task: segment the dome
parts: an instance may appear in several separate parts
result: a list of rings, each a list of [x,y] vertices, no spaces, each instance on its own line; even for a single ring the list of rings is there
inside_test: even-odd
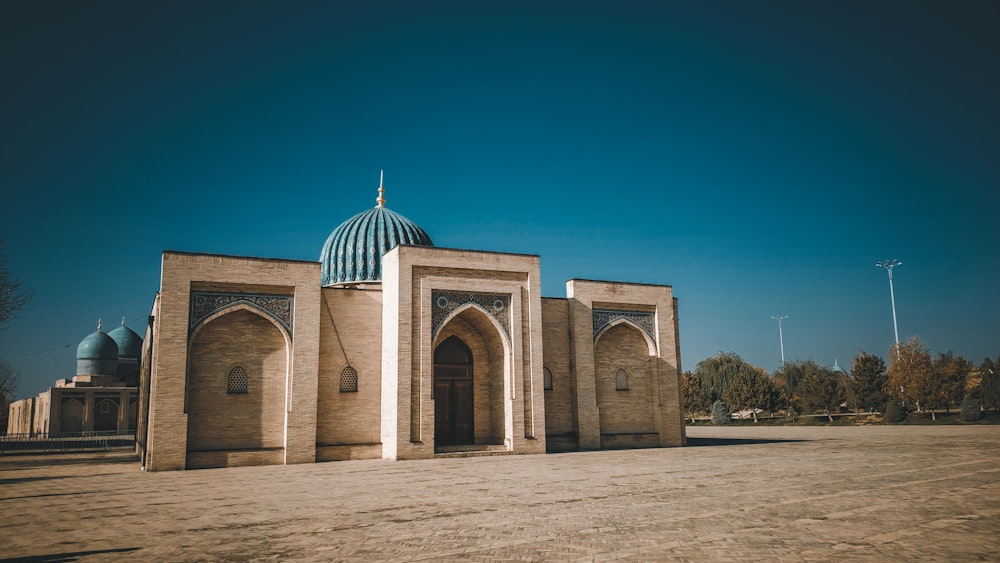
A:
[[[837,360],[835,359],[834,365],[831,369],[832,371],[846,374],[847,372],[840,366],[839,365]]]
[[[79,344],[77,350],[77,360],[116,360],[118,357],[118,344],[108,334],[104,333],[99,321],[98,330],[85,337]]]
[[[401,244],[427,246],[433,246],[431,239],[423,229],[405,217],[385,207],[384,190],[380,184],[376,207],[358,214],[340,224],[326,240],[321,253],[322,286],[379,281],[383,278],[381,259],[384,253]]]
[[[140,358],[143,339],[135,332],[127,327],[123,318],[122,325],[107,334],[114,340],[117,346],[119,358]]]

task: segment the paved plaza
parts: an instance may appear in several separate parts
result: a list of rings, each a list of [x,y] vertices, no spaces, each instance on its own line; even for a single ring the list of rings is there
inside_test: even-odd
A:
[[[394,462],[381,460],[153,473],[141,472],[135,458],[122,453],[62,455],[0,456],[0,561],[385,560],[623,560],[938,561],[1000,560],[1000,429],[995,426],[863,426],[855,427],[689,427],[690,447],[522,456],[473,457]]]

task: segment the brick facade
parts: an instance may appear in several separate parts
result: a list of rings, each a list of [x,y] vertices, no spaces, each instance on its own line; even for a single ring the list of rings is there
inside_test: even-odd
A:
[[[250,464],[293,463],[370,458],[403,459],[428,458],[449,450],[437,442],[443,419],[436,416],[447,399],[470,410],[464,449],[519,453],[624,447],[679,446],[685,443],[679,388],[678,325],[671,287],[573,279],[567,283],[567,298],[541,298],[539,256],[399,245],[382,256],[382,282],[320,288],[320,263],[171,252],[164,252],[162,281],[145,339],[140,380],[138,445],[146,470],[162,470]],[[458,392],[442,388],[448,399],[436,396],[435,349],[448,338],[457,338],[470,353],[469,379]],[[237,365],[246,372],[246,393],[228,391],[228,376]],[[546,370],[551,373],[552,388],[545,391]],[[625,374],[627,389],[618,389],[621,372]]]

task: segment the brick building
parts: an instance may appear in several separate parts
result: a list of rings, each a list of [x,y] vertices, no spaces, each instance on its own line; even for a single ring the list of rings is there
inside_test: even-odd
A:
[[[539,256],[434,247],[428,234],[413,222],[387,208],[381,185],[376,206],[345,221],[329,235],[318,262],[171,252],[162,254],[161,288],[153,304],[141,362],[138,445],[146,470],[158,470],[375,458],[414,459],[453,453],[539,453],[564,450],[685,445],[680,389],[677,308],[670,286],[579,280],[568,280],[566,298],[541,297]]]

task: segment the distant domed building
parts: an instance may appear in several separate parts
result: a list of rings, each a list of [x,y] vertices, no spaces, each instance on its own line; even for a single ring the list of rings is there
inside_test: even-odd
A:
[[[102,376],[113,377],[117,374],[118,346],[115,340],[104,332],[100,322],[97,330],[86,337],[78,344],[76,357],[77,363],[77,376]]]
[[[122,326],[108,333],[104,332],[100,320],[96,331],[85,337],[77,346],[76,359],[76,376],[58,380],[55,386],[33,398],[24,399],[10,404],[7,434],[40,434],[61,435],[88,432],[106,432],[125,433],[134,432],[137,424],[138,402],[138,376],[139,358],[142,348],[142,338],[126,326],[123,317]]]
[[[375,206],[338,223],[326,239],[317,262],[167,251],[162,254],[161,286],[152,306],[149,329],[141,351],[138,442],[144,469],[157,470],[379,458],[396,460],[455,455],[496,455],[607,448],[681,446],[686,443],[680,392],[677,305],[670,286],[572,279],[566,283],[566,297],[541,297],[539,256],[435,247],[425,229],[388,207],[381,181]]]
[[[838,361],[836,358],[834,364],[831,368],[831,372],[832,371],[843,374],[844,375],[848,375],[848,372],[841,367],[838,363]]]
[[[115,342],[117,349],[116,376],[130,387],[138,387],[139,363],[142,350],[143,338],[126,326],[124,316],[121,325],[108,333],[109,337]]]

